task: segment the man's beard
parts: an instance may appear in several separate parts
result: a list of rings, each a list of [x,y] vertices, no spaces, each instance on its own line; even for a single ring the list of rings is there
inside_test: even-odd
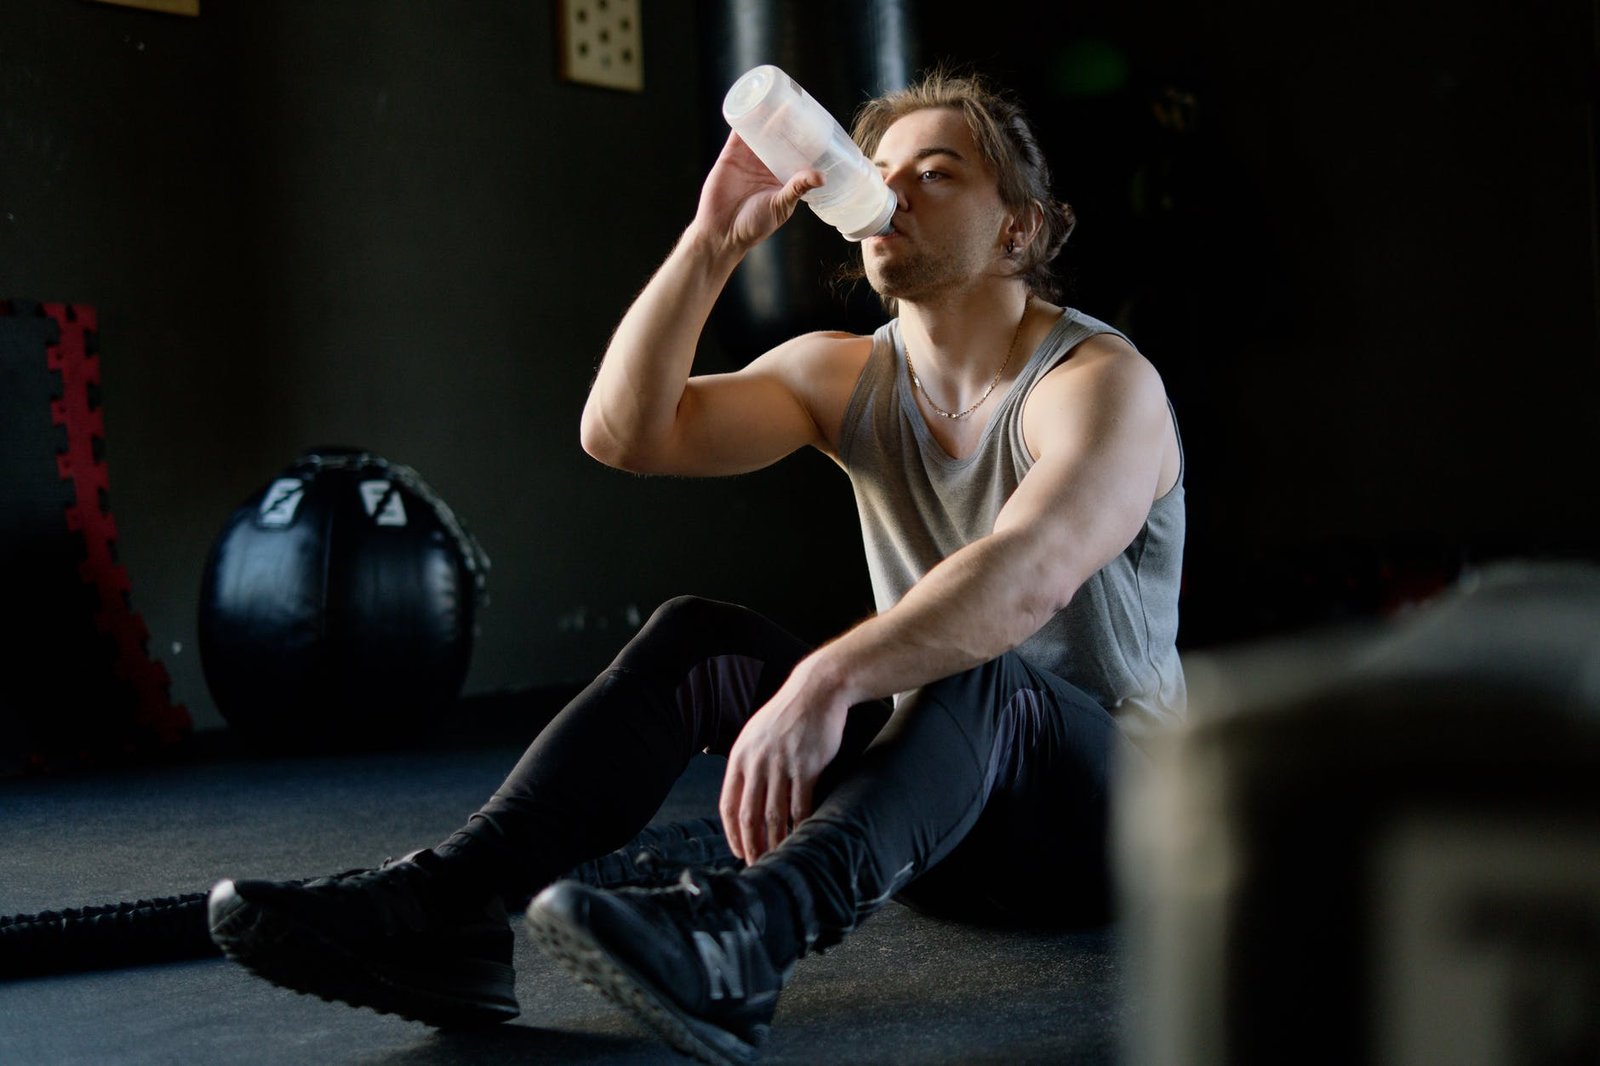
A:
[[[912,258],[886,262],[867,262],[865,269],[868,283],[881,298],[913,299],[937,289],[945,272],[931,257],[920,255]]]
[[[971,278],[978,264],[962,263],[958,251],[950,249],[918,247],[905,254],[878,259],[866,258],[863,263],[866,280],[880,298],[887,299],[918,301]]]

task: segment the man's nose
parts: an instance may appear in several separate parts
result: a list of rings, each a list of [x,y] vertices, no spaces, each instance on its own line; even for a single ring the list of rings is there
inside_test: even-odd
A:
[[[910,186],[911,177],[903,172],[886,171],[883,175],[886,184],[896,197],[897,205],[897,210],[907,210],[909,206],[907,191]]]

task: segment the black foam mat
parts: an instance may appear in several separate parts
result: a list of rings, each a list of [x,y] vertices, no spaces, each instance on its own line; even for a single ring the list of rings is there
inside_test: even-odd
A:
[[[170,765],[0,782],[0,913],[18,913],[197,890],[224,876],[302,877],[371,863],[441,839],[490,793],[521,752],[521,744],[481,744],[314,757],[214,757]],[[545,959],[526,937],[517,937],[519,1019],[490,1031],[455,1034],[286,992],[219,958],[0,982],[0,1061],[8,1064],[228,1062],[276,1063],[649,1063],[683,1061]],[[835,949],[802,962],[781,1003],[764,1063],[1114,1063],[1120,1031],[1134,1014],[1120,985],[1116,932],[1048,933],[991,930],[940,922],[891,904]],[[712,814],[723,761],[705,755],[696,759],[658,814],[657,822]]]

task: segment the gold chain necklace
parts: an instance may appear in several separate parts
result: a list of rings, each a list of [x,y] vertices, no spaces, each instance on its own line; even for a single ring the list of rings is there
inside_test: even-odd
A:
[[[1020,333],[1028,311],[1028,302],[1025,302],[1023,312],[1019,320],[1004,361],[994,377],[980,396],[971,406],[958,413],[948,412],[938,406],[922,385],[912,363],[910,346],[902,333],[902,340],[908,372],[914,386],[920,392],[933,412],[946,419],[959,420],[968,417],[984,403],[999,383],[1013,356]]]

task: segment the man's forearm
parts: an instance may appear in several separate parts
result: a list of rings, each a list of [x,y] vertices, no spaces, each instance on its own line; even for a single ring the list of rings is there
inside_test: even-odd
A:
[[[856,627],[801,660],[772,697],[750,717],[731,747],[718,808],[732,850],[747,862],[756,861],[813,812],[813,788],[821,772],[838,753],[851,705],[913,689],[992,659],[1031,634],[1048,615],[1046,605],[1053,600],[1028,591],[1040,587],[1028,558],[1044,557],[1018,553],[1025,533],[994,534],[962,549],[929,572],[894,608]]]
[[[613,465],[627,465],[630,457],[648,451],[671,430],[702,332],[713,306],[739,261],[738,255],[699,237],[695,227],[689,228],[625,314],[610,341],[583,411],[581,430],[583,446],[592,455]]]
[[[984,663],[1023,642],[1066,603],[1078,583],[1067,576],[1065,568],[1025,532],[992,534],[963,548],[932,569],[893,608],[866,621],[820,648],[803,666],[809,682],[832,691],[850,704],[896,695]]]

